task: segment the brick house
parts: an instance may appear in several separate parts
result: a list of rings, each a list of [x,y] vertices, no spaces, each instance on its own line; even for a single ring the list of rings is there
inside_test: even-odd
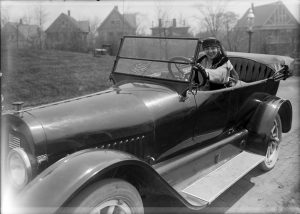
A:
[[[14,48],[37,48],[42,47],[42,45],[44,38],[44,34],[40,29],[38,25],[34,25],[24,24],[23,23],[21,18],[19,23],[13,22],[9,22],[4,25],[3,29],[1,29],[2,44],[7,47]]]
[[[74,18],[70,16],[70,11],[68,11],[68,15],[61,13],[55,20],[48,28],[45,32],[46,32],[46,47],[50,49],[55,49],[84,52],[88,50],[88,43],[87,38],[90,31],[89,22],[87,21],[78,21],[74,19]]]
[[[113,9],[97,29],[98,35],[96,41],[96,46],[99,47],[108,49],[109,53],[113,55],[115,55],[117,52],[120,40],[121,37],[125,35],[136,35],[137,24],[136,23],[136,14],[121,14],[119,11],[117,6],[116,5]]]
[[[158,26],[154,27],[151,28],[152,34],[152,36],[174,37],[188,37],[192,36],[188,33],[189,27],[188,27],[187,25],[186,27],[184,22],[183,25],[178,25],[176,19],[173,19],[171,23],[171,21],[166,21],[163,23],[162,19],[159,19],[158,22]]]
[[[280,1],[274,3],[253,7],[253,12],[255,17],[254,22],[252,38],[251,52],[274,54],[284,55],[295,56],[299,55],[299,40],[300,36],[299,31],[299,23],[282,2]],[[248,44],[249,37],[247,33],[247,16],[249,12],[250,7],[238,22],[236,26],[237,31],[242,32],[241,37],[243,44]],[[247,46],[238,51],[247,51],[248,45]]]

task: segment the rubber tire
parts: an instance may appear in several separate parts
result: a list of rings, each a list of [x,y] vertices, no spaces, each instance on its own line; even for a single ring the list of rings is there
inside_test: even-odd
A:
[[[62,212],[65,213],[76,214],[89,213],[94,208],[98,205],[110,199],[121,199],[128,205],[131,210],[132,214],[143,214],[144,212],[143,203],[139,193],[134,186],[127,182],[119,179],[107,179],[102,181],[95,183],[89,186],[83,190],[74,198],[72,200],[67,206],[66,211],[68,212]],[[89,208],[83,212],[82,207]]]
[[[276,121],[278,129],[278,133],[279,143],[277,151],[276,149],[277,155],[277,157],[274,163],[272,163],[272,165],[267,164],[266,159],[267,157],[265,157],[265,159],[260,165],[261,170],[266,171],[266,172],[269,171],[274,168],[277,162],[279,153],[279,148],[282,137],[282,125],[281,120],[279,114],[277,114],[275,118],[274,122]],[[267,152],[266,151],[266,156],[267,156]],[[269,150],[269,145],[268,148]],[[273,126],[272,127],[273,129]]]

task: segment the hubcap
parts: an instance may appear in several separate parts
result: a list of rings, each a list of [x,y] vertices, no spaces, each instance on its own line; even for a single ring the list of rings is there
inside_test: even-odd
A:
[[[91,211],[90,214],[130,214],[132,213],[130,208],[123,200],[119,199],[111,199],[113,200],[106,201],[100,204]]]
[[[278,150],[280,141],[279,136],[279,129],[277,121],[275,119],[274,124],[271,130],[270,140],[269,143],[266,156],[266,164],[270,166],[271,166],[277,161],[278,155]]]

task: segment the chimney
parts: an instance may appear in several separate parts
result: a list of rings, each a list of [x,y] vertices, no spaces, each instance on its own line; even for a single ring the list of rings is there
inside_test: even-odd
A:
[[[173,22],[173,27],[176,27],[176,19],[174,17]]]
[[[19,24],[22,25],[23,23],[22,19],[21,18]]]
[[[114,10],[118,10],[118,6],[114,6]]]
[[[70,10],[68,10],[68,16],[70,16]]]
[[[158,20],[159,24],[159,27],[162,27],[162,19],[160,19]]]

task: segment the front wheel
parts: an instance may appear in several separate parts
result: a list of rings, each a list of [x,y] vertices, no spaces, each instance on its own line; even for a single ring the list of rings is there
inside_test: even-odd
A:
[[[136,188],[127,182],[122,180],[116,179],[110,179],[101,181],[89,186],[77,195],[68,205],[67,212],[63,213],[78,214],[80,213],[91,214],[143,214],[144,212],[142,200]]]
[[[273,125],[271,129],[270,138],[268,144],[268,146],[264,161],[262,162],[260,166],[263,171],[268,171],[274,168],[276,163],[277,163],[279,152],[279,145],[281,141],[282,137],[282,126],[280,118],[281,117],[277,114],[274,121],[273,120]]]

